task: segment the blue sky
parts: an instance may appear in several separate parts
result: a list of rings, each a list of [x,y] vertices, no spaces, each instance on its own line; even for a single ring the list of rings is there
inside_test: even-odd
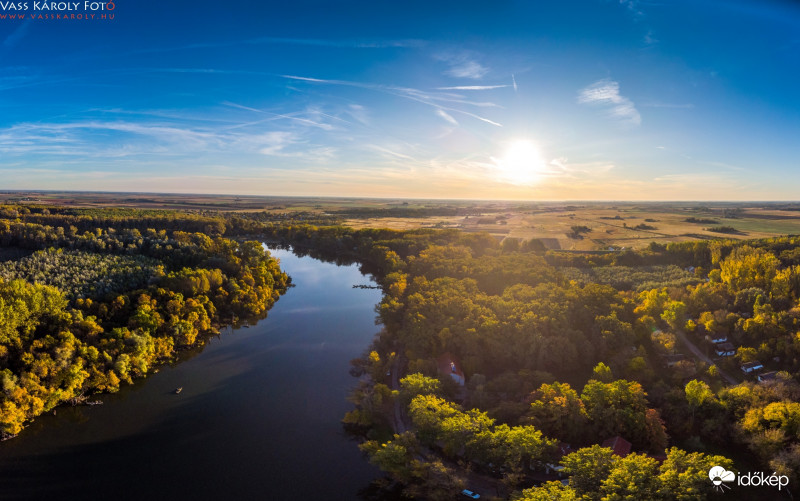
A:
[[[796,2],[591,0],[564,2],[513,1],[295,2],[118,0],[108,20],[77,2],[73,11],[42,10],[43,2],[0,2],[0,189],[46,189],[296,195],[562,200],[796,200],[800,182],[800,9]],[[54,15],[96,15],[94,19],[44,19]]]

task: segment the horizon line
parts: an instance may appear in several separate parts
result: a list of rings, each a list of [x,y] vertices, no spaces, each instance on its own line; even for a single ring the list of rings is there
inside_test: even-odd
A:
[[[6,189],[0,190],[0,194],[24,194],[28,193],[73,194],[148,195],[175,196],[237,197],[250,198],[345,199],[368,200],[406,200],[429,201],[498,202],[533,203],[627,203],[650,204],[681,203],[725,203],[740,204],[744,203],[787,204],[798,204],[800,200],[759,200],[755,199],[745,200],[680,199],[666,200],[605,199],[541,199],[463,198],[434,198],[430,197],[388,196],[373,197],[342,195],[338,196],[328,195],[283,195],[273,194],[261,195],[229,193],[161,192],[151,191],[78,190],[26,189]]]

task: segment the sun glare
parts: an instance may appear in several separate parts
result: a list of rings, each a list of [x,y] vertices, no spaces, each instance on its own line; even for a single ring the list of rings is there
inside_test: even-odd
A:
[[[537,146],[533,142],[526,140],[519,140],[510,144],[503,157],[495,162],[499,170],[499,176],[500,180],[509,182],[515,184],[533,184],[539,181],[542,177],[545,165]]]

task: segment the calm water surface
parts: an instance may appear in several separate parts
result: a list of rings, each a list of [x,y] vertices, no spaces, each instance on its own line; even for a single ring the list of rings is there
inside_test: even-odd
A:
[[[101,396],[102,407],[59,407],[56,415],[41,416],[15,439],[0,443],[0,499],[176,499],[353,500],[380,473],[363,459],[356,446],[343,432],[339,421],[350,406],[344,399],[356,382],[348,373],[349,360],[361,354],[376,333],[374,305],[380,301],[380,290],[351,288],[355,284],[373,283],[354,266],[340,266],[278,250],[273,252],[296,284],[271,308],[268,318],[251,327],[225,332],[192,357],[121,390],[118,394]],[[178,396],[172,390],[184,387]]]

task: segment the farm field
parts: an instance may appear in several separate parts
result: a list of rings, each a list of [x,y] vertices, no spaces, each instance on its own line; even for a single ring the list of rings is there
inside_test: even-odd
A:
[[[661,243],[720,238],[748,239],[800,233],[800,214],[795,206],[786,205],[779,208],[768,208],[743,204],[699,206],[695,204],[583,204],[578,206],[565,204],[532,204],[528,207],[514,206],[504,210],[477,202],[472,208],[487,210],[478,215],[454,216],[348,218],[344,223],[355,228],[384,227],[396,229],[408,229],[420,227],[455,228],[471,232],[485,231],[499,239],[514,238],[525,240],[540,239],[549,249],[583,251],[639,249],[654,241]],[[721,226],[735,229],[729,233],[709,230]],[[575,235],[572,227],[584,226],[589,230]],[[688,222],[693,218],[699,222]]]
[[[721,238],[748,239],[800,234],[800,203],[769,202],[725,203],[716,202],[596,203],[388,199],[211,195],[63,192],[0,192],[0,202],[28,205],[48,205],[93,208],[180,209],[193,211],[252,212],[266,211],[271,214],[307,214],[311,216],[329,216],[346,226],[357,228],[377,227],[404,230],[416,228],[456,228],[470,232],[487,232],[497,238],[540,239],[548,249],[582,251],[640,249],[652,242],[664,243]],[[577,235],[574,227],[583,227]]]
[[[465,216],[406,218],[385,217],[362,219],[351,218],[346,220],[347,225],[358,228],[379,227],[406,229],[421,227],[456,228],[471,232],[486,231],[497,238],[540,239],[549,249],[583,251],[639,249],[654,241],[661,243],[720,238],[748,239],[800,233],[800,214],[795,206],[786,205],[779,208],[767,208],[745,204],[725,206],[714,205],[700,206],[696,204],[687,205],[643,204],[626,204],[539,205],[533,204],[528,208],[513,207],[506,211],[483,213],[477,216]],[[734,228],[730,233],[709,231],[718,226]],[[572,229],[576,226],[583,226],[590,230],[575,236]],[[497,209],[476,204],[475,208]],[[702,222],[688,222],[692,218]]]

